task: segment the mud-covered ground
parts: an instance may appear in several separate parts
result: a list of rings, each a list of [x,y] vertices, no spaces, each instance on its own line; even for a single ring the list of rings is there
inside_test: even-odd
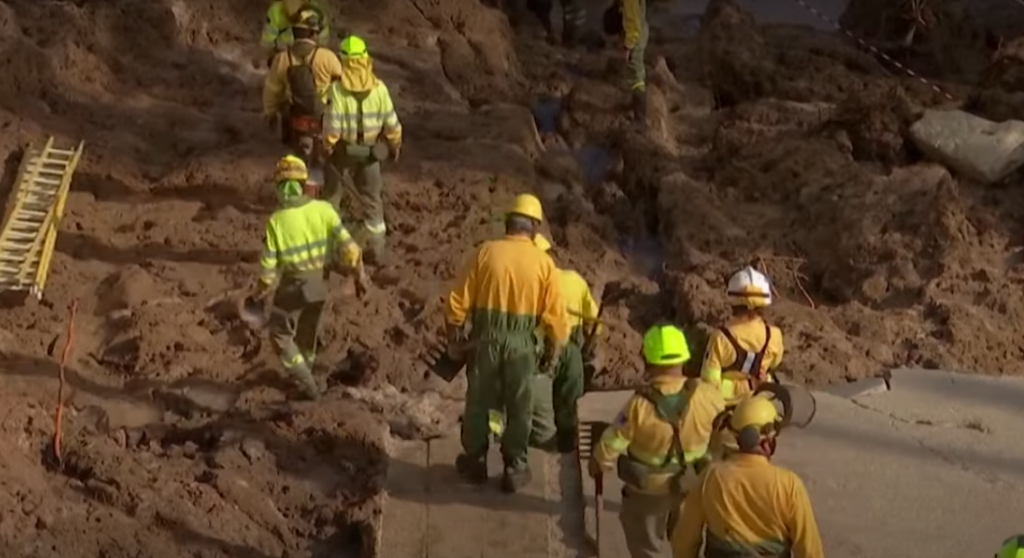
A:
[[[264,221],[272,207],[269,179],[279,148],[258,115],[260,73],[253,68],[262,4],[238,0],[70,2],[0,1],[0,150],[7,156],[4,188],[9,191],[22,147],[50,135],[88,142],[67,208],[45,297],[40,302],[4,295],[0,324],[3,419],[0,423],[0,539],[12,555],[196,557],[374,555],[388,437],[430,437],[452,426],[458,418],[461,380],[449,386],[430,376],[420,358],[441,327],[440,298],[474,244],[499,234],[502,208],[521,190],[537,191],[545,200],[558,262],[578,269],[603,296],[610,329],[602,386],[626,385],[636,379],[638,331],[662,318],[688,326],[699,355],[702,332],[725,316],[724,280],[738,265],[764,265],[780,295],[771,317],[786,332],[787,372],[816,384],[868,376],[897,365],[941,366],[990,373],[1021,374],[1021,194],[1015,185],[975,186],[921,160],[904,139],[907,125],[922,108],[951,102],[913,80],[892,78],[877,60],[833,36],[785,27],[760,28],[726,3],[713,2],[699,39],[681,39],[670,30],[684,28],[654,8],[648,128],[642,133],[623,117],[628,98],[612,84],[618,51],[566,52],[548,45],[532,23],[514,35],[503,15],[474,1],[381,0],[371,9],[354,0],[331,3],[347,29],[367,37],[380,74],[396,97],[407,137],[402,163],[386,168],[391,264],[373,272],[376,288],[362,301],[338,277],[324,331],[320,376],[330,390],[320,403],[294,403],[264,337],[241,324],[234,303],[254,277]],[[994,59],[990,37],[968,35],[954,65],[927,46],[945,29],[937,24],[914,39],[924,46],[895,54],[938,75],[956,76],[943,87],[978,113],[1000,120],[1021,115],[1019,60],[1009,39]],[[47,466],[60,358],[71,301],[77,301],[61,468]],[[850,10],[866,36],[906,36]]]

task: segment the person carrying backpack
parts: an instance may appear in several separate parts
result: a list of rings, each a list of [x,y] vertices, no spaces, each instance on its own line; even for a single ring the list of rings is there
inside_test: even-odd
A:
[[[695,380],[688,382],[681,367],[692,357],[683,331],[671,325],[656,325],[647,331],[643,340],[643,353],[647,383],[630,398],[613,423],[604,431],[588,465],[589,474],[595,478],[615,466],[624,485],[620,518],[631,558],[657,558],[667,554],[670,525],[674,524],[691,479],[705,467],[715,418],[725,409],[725,401],[715,386]]]
[[[291,30],[295,38],[294,44],[275,55],[265,82],[263,96],[264,115],[272,129],[280,124],[282,142],[311,165],[321,163],[319,155],[324,107],[332,82],[341,79],[344,71],[337,55],[331,49],[320,47],[317,42],[323,19],[321,12],[312,6],[298,12]]]
[[[763,310],[772,304],[772,290],[768,277],[748,266],[734,274],[729,280],[727,290],[733,318],[724,326],[713,332],[708,343],[701,371],[702,380],[720,388],[723,396],[730,405],[734,405],[755,391],[761,383],[774,382],[773,372],[781,363],[784,351],[782,331],[765,320]]]

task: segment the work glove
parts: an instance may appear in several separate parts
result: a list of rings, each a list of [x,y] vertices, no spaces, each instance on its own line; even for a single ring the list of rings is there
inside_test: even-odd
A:
[[[402,147],[401,145],[391,145],[390,148],[390,152],[389,159],[393,162],[398,162],[399,160]]]
[[[604,471],[600,464],[596,458],[591,457],[588,461],[588,467],[587,465],[588,472],[591,478],[597,478],[603,475]]]
[[[564,345],[560,343],[551,343],[540,363],[540,372],[545,375],[553,377],[562,354],[564,351]]]
[[[365,297],[370,290],[370,278],[367,274],[366,268],[362,267],[362,263],[359,263],[359,266],[355,268],[355,294],[356,298],[360,298]]]
[[[465,355],[465,344],[464,331],[462,327],[451,324],[446,324],[446,352],[449,358],[456,361],[461,360]]]

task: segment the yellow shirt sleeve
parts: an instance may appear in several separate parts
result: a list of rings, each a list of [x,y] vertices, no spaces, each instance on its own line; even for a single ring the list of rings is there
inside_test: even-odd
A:
[[[568,318],[565,301],[562,297],[558,270],[549,256],[545,255],[547,262],[544,280],[545,284],[541,304],[542,312],[539,320],[546,326],[547,334],[552,342],[563,345],[568,341],[571,332],[571,328]]]
[[[703,362],[701,369],[701,378],[707,382],[720,387],[722,380],[722,365],[724,352],[732,349],[728,342],[720,331],[716,330],[711,335],[707,345]]]
[[[792,536],[792,554],[794,558],[824,558],[824,549],[809,497],[804,484],[800,478],[792,473],[792,483],[790,487],[791,513],[791,518],[787,526]]]
[[[263,94],[263,108],[264,116],[270,116],[279,112],[280,107],[287,102],[286,93],[286,81],[285,77],[286,71],[285,62],[287,55],[278,54],[273,60],[265,80]]]
[[[636,396],[632,396],[609,427],[603,433],[599,443],[594,451],[594,457],[604,469],[609,470],[613,468],[619,456],[626,452],[635,436],[637,420],[636,403]]]
[[[773,326],[771,329],[772,333],[772,341],[774,357],[772,361],[768,366],[768,370],[774,370],[780,366],[782,362],[784,353],[784,344],[783,335],[781,329]]]
[[[688,493],[683,508],[673,532],[671,543],[673,558],[699,558],[700,550],[702,545],[704,529],[707,521],[703,505],[703,491],[710,468],[704,472],[699,481],[697,488]]]
[[[581,303],[581,312],[587,320],[597,321],[600,308],[593,295],[589,287],[584,280],[583,289],[583,295]],[[595,335],[599,334],[603,331],[601,323],[595,323],[592,330]]]
[[[465,322],[471,311],[476,298],[477,268],[480,257],[480,251],[466,267],[453,290],[449,293],[445,309],[447,324],[461,327]]]

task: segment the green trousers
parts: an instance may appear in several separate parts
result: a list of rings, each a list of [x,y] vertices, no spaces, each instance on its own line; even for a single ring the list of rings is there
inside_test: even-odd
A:
[[[531,443],[538,446],[548,444],[558,432],[574,432],[577,426],[576,404],[584,391],[584,372],[583,359],[580,344],[570,342],[566,347],[552,378],[539,373],[534,380],[534,398],[533,405]]]
[[[361,226],[350,228],[358,243],[379,259],[384,257],[386,242],[386,225],[382,195],[383,185],[380,162],[367,158],[349,156],[344,151],[344,147],[340,146],[331,156],[326,167],[323,198],[331,203],[345,215]],[[343,200],[348,212],[341,210]]]
[[[490,434],[489,412],[492,408],[502,410],[505,416],[505,427],[501,437],[501,451],[506,468],[522,469],[527,467],[533,397],[532,382],[538,371],[536,348],[532,334],[507,336],[499,339],[479,339],[467,367],[468,385],[461,434],[461,440],[464,453],[473,458],[483,459],[488,451]]]
[[[640,0],[640,9],[642,18],[639,38],[634,48],[630,51],[628,60],[625,69],[625,85],[630,91],[641,92],[646,90],[646,71],[644,59],[649,39],[649,28],[646,15],[646,0]]]
[[[622,494],[622,504],[619,515],[629,553],[631,558],[660,558],[671,555],[669,547],[669,534],[679,514],[683,501],[682,496],[645,494],[626,487]]]
[[[268,324],[269,333],[276,352],[280,358],[285,371],[289,375],[306,390],[318,391],[312,372],[317,350],[319,325],[321,320],[325,303],[324,299],[318,296],[309,297],[304,295],[302,286],[285,287],[279,288],[274,298]]]

